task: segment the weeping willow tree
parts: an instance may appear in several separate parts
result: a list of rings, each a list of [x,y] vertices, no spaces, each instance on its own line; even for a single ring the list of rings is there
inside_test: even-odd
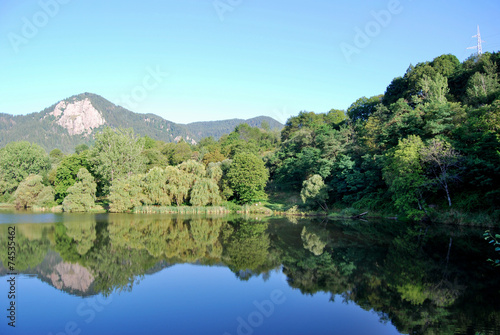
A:
[[[201,178],[196,181],[193,186],[191,190],[190,201],[191,205],[196,206],[217,205],[221,203],[222,199],[219,193],[219,188],[217,184],[213,179],[205,178]]]
[[[172,201],[172,197],[167,186],[168,180],[168,176],[166,170],[162,168],[156,167],[152,169],[145,175],[144,182],[145,203],[149,205],[169,206]]]
[[[179,206],[186,203],[196,206],[219,205],[222,201],[220,189],[220,184],[223,174],[220,164],[212,164],[206,169],[204,165],[192,160],[190,160],[176,166],[168,166],[164,168],[158,167],[153,167],[149,172],[144,175],[140,174],[114,180],[110,189],[109,199],[111,212],[123,212],[132,209],[141,205],[164,206],[176,205]]]
[[[147,198],[144,193],[143,187],[145,175],[140,174],[138,175],[133,175],[129,177],[115,180],[110,189],[110,194],[108,198],[110,202],[109,211],[114,213],[123,212],[133,209],[133,208],[141,205],[145,202]]]

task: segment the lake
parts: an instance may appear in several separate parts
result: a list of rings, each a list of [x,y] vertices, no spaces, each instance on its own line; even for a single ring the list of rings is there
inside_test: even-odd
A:
[[[0,334],[265,334],[500,334],[500,301],[499,268],[494,268],[486,259],[495,257],[493,248],[482,237],[485,229],[448,226],[415,224],[386,220],[334,220],[247,216],[197,216],[118,214],[38,214],[26,212],[0,212]],[[15,275],[8,275],[9,250],[14,252]],[[15,249],[8,249],[8,243],[14,241]],[[15,328],[8,326],[14,316]]]

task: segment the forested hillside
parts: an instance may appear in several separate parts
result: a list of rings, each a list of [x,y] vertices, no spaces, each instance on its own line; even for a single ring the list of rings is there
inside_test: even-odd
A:
[[[75,154],[65,155],[54,149],[48,156],[39,146],[25,142],[11,143],[0,151],[0,193],[5,201],[14,202],[18,207],[43,206],[62,204],[64,211],[88,211],[95,207],[96,200],[116,212],[150,210],[151,206],[193,206],[245,204],[264,201],[271,196],[271,203],[280,194],[285,200],[282,208],[302,212],[328,212],[341,208],[349,208],[358,213],[363,210],[400,215],[413,219],[431,219],[449,222],[466,222],[470,213],[483,214],[485,224],[500,223],[500,114],[499,53],[486,53],[460,62],[454,55],[442,55],[431,61],[411,65],[403,76],[394,79],[383,94],[355,101],[346,111],[333,109],[327,113],[302,112],[289,119],[280,133],[268,123],[259,128],[240,124],[228,135],[204,138],[196,143],[168,143],[130,130],[105,128],[95,136],[95,143],[89,149],[80,145]]]
[[[211,136],[217,139],[223,135],[230,133],[238,124],[247,123],[252,126],[260,127],[263,121],[273,129],[280,129],[284,126],[272,118],[261,116],[247,120],[237,119],[181,124],[166,120],[156,114],[138,114],[116,105],[98,95],[90,93],[83,93],[63,100],[37,113],[16,116],[0,113],[0,147],[14,141],[26,141],[38,144],[48,151],[57,148],[67,153],[72,152],[78,144],[84,144],[91,145],[94,141],[94,135],[105,127],[118,128],[132,128],[137,134],[166,142],[173,142],[182,139],[188,142],[195,143],[202,138]],[[67,115],[71,106],[78,105]],[[86,102],[87,106],[83,106]]]
[[[500,117],[499,53],[486,53],[479,57],[472,57],[461,63],[454,55],[443,55],[431,61],[410,66],[404,75],[393,80],[382,95],[359,99],[346,110],[346,119],[342,121],[343,111],[332,111],[326,114],[304,112],[288,120],[281,134],[282,144],[268,163],[275,184],[282,188],[299,192],[311,206],[339,204],[372,210],[391,209],[414,218],[421,218],[432,213],[436,209],[456,209],[460,211],[492,211],[499,219],[500,189],[500,139],[499,135]]]

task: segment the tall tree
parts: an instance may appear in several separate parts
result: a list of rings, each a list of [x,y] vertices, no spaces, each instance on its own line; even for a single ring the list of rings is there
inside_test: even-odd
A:
[[[74,154],[64,157],[63,159],[57,167],[55,174],[55,177],[53,182],[55,190],[56,201],[60,204],[64,199],[67,195],[67,189],[76,183],[78,171],[82,168],[88,168],[87,158],[85,152],[80,154]]]
[[[114,179],[129,176],[135,173],[143,173],[145,168],[145,160],[141,153],[143,150],[143,145],[134,134],[133,129],[117,129],[105,128],[102,132],[96,135],[96,140],[94,146],[90,149],[89,156],[89,160],[92,172],[97,176],[101,189],[105,195],[109,192],[109,187]]]
[[[432,139],[428,145],[421,149],[421,160],[429,165],[429,169],[434,178],[435,181],[445,192],[449,207],[451,207],[452,203],[450,195],[450,190],[449,183],[459,180],[458,172],[458,168],[460,164],[460,154],[448,143],[439,139]]]
[[[309,200],[313,201],[324,210],[327,211],[328,209],[326,202],[328,198],[327,186],[324,183],[323,178],[319,175],[315,174],[303,182],[303,186],[300,195],[303,202],[305,203]]]
[[[423,194],[427,180],[424,175],[424,171],[421,159],[421,152],[424,148],[424,144],[419,136],[412,135],[407,138],[400,140],[398,145],[387,155],[388,163],[384,169],[384,178],[389,186],[395,206],[400,210],[409,216],[415,218],[421,218],[424,213],[424,203]]]
[[[228,180],[236,198],[241,203],[248,203],[255,200],[261,199],[265,199],[266,195],[264,189],[269,178],[269,174],[261,158],[251,153],[240,153],[234,157],[228,172]]]

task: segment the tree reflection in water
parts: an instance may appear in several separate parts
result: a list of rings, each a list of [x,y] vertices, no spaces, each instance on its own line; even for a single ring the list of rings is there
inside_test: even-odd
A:
[[[94,279],[92,292],[108,295],[114,291],[130,291],[143,276],[180,263],[226,266],[242,281],[260,275],[265,281],[274,270],[280,269],[286,274],[289,285],[299,289],[303,294],[330,293],[332,301],[339,298],[377,312],[382,321],[391,321],[401,333],[422,334],[466,333],[471,329],[484,329],[485,333],[500,328],[500,317],[498,273],[486,260],[491,251],[481,238],[483,233],[481,229],[456,229],[445,226],[426,226],[392,222],[331,221],[321,223],[298,218],[293,225],[283,218],[259,219],[225,216],[195,216],[115,214],[97,216],[96,215],[68,216],[60,223],[40,225],[17,225],[18,261],[20,271],[36,271],[43,268],[49,254],[56,250],[64,261],[85,267]],[[7,263],[7,226],[0,226],[0,255],[3,264]]]

